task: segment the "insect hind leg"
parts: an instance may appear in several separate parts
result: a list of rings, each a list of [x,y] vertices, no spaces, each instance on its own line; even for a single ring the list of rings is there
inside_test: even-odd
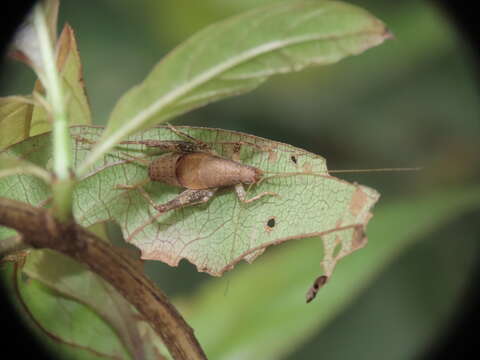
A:
[[[212,152],[210,145],[200,140],[195,138],[188,134],[180,130],[168,123],[167,122],[167,127],[174,133],[179,137],[187,139],[194,144],[195,144],[196,150],[194,151],[207,151]]]
[[[265,196],[273,196],[280,197],[280,195],[276,193],[272,192],[263,192],[249,199],[247,199],[246,191],[245,190],[243,186],[243,184],[239,184],[235,185],[235,190],[238,198],[241,202],[246,203],[251,203],[260,199],[264,197]]]

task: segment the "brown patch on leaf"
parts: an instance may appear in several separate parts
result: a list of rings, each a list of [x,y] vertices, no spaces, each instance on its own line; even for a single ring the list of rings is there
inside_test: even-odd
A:
[[[357,187],[357,189],[353,195],[351,200],[350,207],[349,209],[352,214],[352,215],[357,216],[368,202],[368,197],[366,193],[359,187]]]
[[[362,227],[357,227],[354,232],[353,238],[352,241],[352,251],[359,249],[363,247],[367,244],[368,240]]]
[[[307,173],[313,172],[312,171],[313,168],[311,163],[309,162],[305,162],[303,165],[303,170]]]
[[[278,158],[278,156],[277,152],[270,150],[269,149],[268,155],[269,153],[268,157],[268,161],[274,163],[272,162],[276,162]]]

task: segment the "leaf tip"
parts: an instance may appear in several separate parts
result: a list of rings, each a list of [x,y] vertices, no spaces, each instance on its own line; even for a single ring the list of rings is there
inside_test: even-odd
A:
[[[317,277],[314,282],[313,284],[307,292],[306,297],[306,303],[310,303],[316,296],[320,288],[324,286],[328,279],[329,278],[325,275],[320,275],[322,276]]]
[[[390,40],[390,39],[394,40],[396,38],[392,31],[386,27],[385,26],[384,33],[384,39],[386,40]]]

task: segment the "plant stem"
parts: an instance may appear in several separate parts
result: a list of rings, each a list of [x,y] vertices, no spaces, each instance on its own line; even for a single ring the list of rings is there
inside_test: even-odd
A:
[[[65,224],[52,217],[48,209],[34,207],[28,204],[5,198],[0,198],[0,226],[6,226],[16,230],[21,233],[27,245],[37,248],[48,248],[65,254],[86,265],[94,272],[108,282],[134,306],[162,339],[173,358],[177,360],[205,360],[206,356],[196,338],[192,329],[169,301],[165,294],[159,289],[140,271],[135,263],[115,247],[74,223]]]
[[[44,81],[43,85],[46,89],[47,99],[51,107],[53,122],[53,157],[54,159],[53,168],[55,176],[55,180],[52,185],[53,189],[53,197],[54,213],[57,218],[62,221],[69,221],[72,217],[72,201],[74,182],[72,174],[72,153],[71,140],[69,132],[66,106],[60,77],[57,70],[54,50],[51,41],[43,7],[41,1],[34,7],[34,25],[37,33],[42,61],[43,65],[40,71],[44,72],[41,77]]]

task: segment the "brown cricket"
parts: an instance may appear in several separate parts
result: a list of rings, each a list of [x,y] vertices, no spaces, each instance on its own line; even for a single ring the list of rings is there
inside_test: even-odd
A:
[[[190,141],[168,141],[156,140],[134,141],[125,141],[121,144],[142,144],[148,147],[154,147],[166,153],[147,163],[149,181],[156,181],[186,189],[175,198],[163,204],[155,204],[151,198],[140,185],[119,185],[118,188],[125,189],[137,188],[152,206],[161,213],[187,206],[208,202],[219,188],[234,187],[240,202],[249,203],[268,195],[273,196],[279,195],[272,192],[263,192],[249,199],[246,198],[246,192],[243,185],[250,185],[258,183],[263,177],[264,173],[261,169],[240,163],[239,158],[239,153],[242,143],[235,143],[233,159],[229,159],[215,154],[209,145],[169,125],[172,131],[181,137],[188,139]],[[136,160],[143,162],[146,160],[136,158]]]
[[[168,124],[171,131],[188,141],[178,140],[146,140],[124,141],[120,144],[138,144],[156,148],[165,153],[150,161],[125,155],[135,161],[141,162],[148,166],[148,181],[155,181],[186,189],[175,198],[163,204],[156,204],[142,187],[144,183],[133,185],[116,185],[121,189],[138,189],[144,198],[158,211],[162,213],[179,208],[208,202],[219,188],[234,187],[240,201],[244,203],[250,203],[266,196],[280,196],[273,192],[263,192],[247,200],[244,185],[258,184],[264,177],[264,172],[258,168],[240,163],[239,158],[241,146],[245,144],[258,147],[256,144],[239,141],[234,143],[232,159],[225,158],[216,154],[208,144],[181,131]],[[419,168],[384,168],[376,169],[335,170],[329,172],[329,173],[411,171],[419,170]],[[300,172],[298,173],[278,174],[270,177],[292,176],[306,172]],[[296,162],[296,158],[292,157],[292,161]]]

